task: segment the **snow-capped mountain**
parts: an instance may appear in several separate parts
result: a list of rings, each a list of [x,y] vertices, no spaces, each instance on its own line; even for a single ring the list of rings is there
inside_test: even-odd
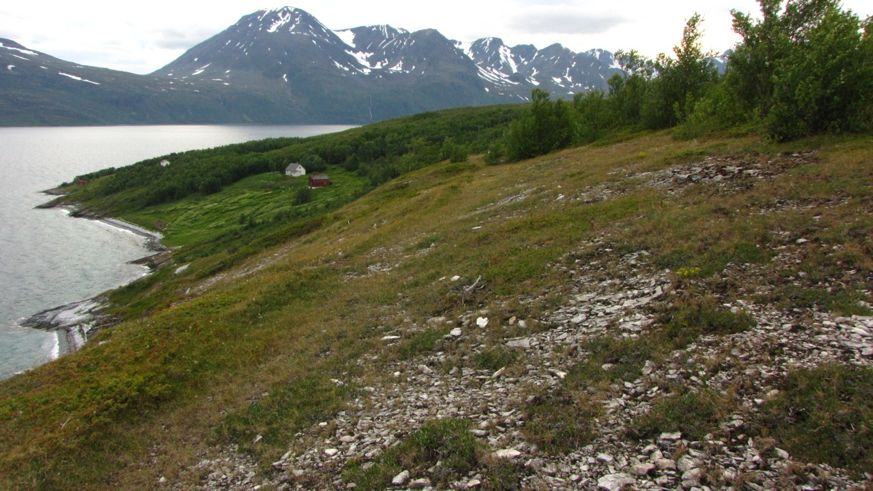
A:
[[[596,50],[580,53],[575,53],[557,43],[539,51],[533,45],[506,46],[500,38],[485,38],[474,41],[464,52],[476,63],[480,78],[490,83],[497,94],[514,96],[522,98],[527,97],[533,87],[538,87],[558,97],[565,97],[592,90],[605,90],[607,80],[614,74],[620,72],[611,53],[601,50]]]
[[[155,73],[184,82],[204,81],[224,84],[232,82],[234,71],[255,72],[267,79],[280,79],[292,88],[309,82],[313,71],[324,77],[350,77],[366,81],[429,78],[435,81],[439,79],[457,88],[459,83],[478,93],[482,102],[527,100],[533,87],[538,87],[563,97],[590,90],[605,88],[607,79],[619,70],[609,52],[597,50],[577,54],[557,44],[538,51],[533,45],[507,46],[498,38],[478,39],[468,46],[447,39],[434,29],[411,32],[386,25],[366,26],[333,31],[305,11],[288,7],[259,11],[244,17],[234,26],[190,50],[177,60]],[[378,87],[370,87],[370,91],[379,92]]]
[[[41,90],[59,81],[56,74],[28,72],[29,76],[41,75],[43,83],[31,84],[13,57],[30,50],[5,40],[0,52],[0,107],[59,98],[76,99],[78,92],[89,93],[85,100],[99,109],[82,114],[101,117],[83,117],[83,123],[135,122],[139,114],[145,122],[284,122],[363,123],[412,113],[449,107],[527,101],[533,88],[540,87],[558,97],[571,97],[576,93],[605,88],[607,79],[618,70],[611,53],[599,49],[577,54],[557,44],[541,49],[528,45],[508,47],[498,38],[485,38],[466,44],[450,40],[432,28],[414,32],[385,25],[332,30],[303,10],[287,7],[258,11],[241,18],[237,23],[194,47],[169,64],[146,77],[90,67],[70,68],[79,65],[52,59],[68,68],[55,70],[80,78],[79,85],[59,92]],[[140,102],[133,112],[125,108],[129,101]],[[135,95],[130,97],[120,95],[126,91]]]

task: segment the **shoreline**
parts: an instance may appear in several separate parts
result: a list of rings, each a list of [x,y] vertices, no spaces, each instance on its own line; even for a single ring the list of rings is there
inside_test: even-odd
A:
[[[93,297],[50,308],[36,313],[19,322],[21,326],[53,332],[58,336],[54,348],[49,359],[53,361],[65,355],[79,350],[85,345],[90,337],[100,330],[117,324],[120,320],[104,313],[109,304],[106,291]],[[75,204],[61,203],[58,198],[36,207],[42,209],[59,208],[72,218],[83,218],[100,222],[111,228],[136,235],[145,239],[145,248],[155,253],[127,262],[145,267],[149,270],[139,278],[147,276],[171,258],[172,250],[162,244],[163,234],[117,218],[100,216],[92,213],[84,212]],[[65,193],[57,189],[42,191],[46,195],[61,196]],[[129,282],[111,288],[116,289],[126,286]]]

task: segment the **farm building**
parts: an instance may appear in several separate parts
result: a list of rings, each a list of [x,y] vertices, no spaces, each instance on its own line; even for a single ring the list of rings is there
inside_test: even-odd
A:
[[[306,175],[306,170],[303,166],[298,163],[291,163],[286,167],[285,172],[286,176],[294,177],[298,177]]]
[[[329,186],[331,183],[330,179],[327,175],[323,174],[313,174],[309,176],[309,188],[317,188]]]

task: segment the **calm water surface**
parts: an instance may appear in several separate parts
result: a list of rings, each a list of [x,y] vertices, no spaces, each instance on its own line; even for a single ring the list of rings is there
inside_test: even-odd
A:
[[[0,128],[0,275],[0,379],[50,360],[57,351],[57,336],[53,333],[21,327],[20,320],[41,310],[90,297],[133,280],[146,273],[145,268],[127,263],[148,254],[142,238],[96,221],[70,218],[61,210],[41,210],[33,208],[51,198],[39,192],[70,180],[77,175],[112,166],[128,165],[144,159],[173,152],[211,147],[271,137],[290,136],[304,137],[348,129],[343,126],[117,126],[113,127]]]

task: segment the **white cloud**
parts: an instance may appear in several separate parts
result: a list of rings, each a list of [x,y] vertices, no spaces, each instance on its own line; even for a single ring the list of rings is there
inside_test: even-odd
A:
[[[731,30],[730,8],[757,13],[756,0],[676,0],[669,2],[653,2],[646,0],[611,0],[607,3],[579,0],[449,0],[403,4],[381,0],[362,2],[346,0],[289,0],[295,6],[307,10],[329,27],[336,29],[372,24],[385,23],[412,30],[435,28],[450,38],[467,41],[486,36],[502,37],[507,44],[533,44],[540,47],[560,43],[576,51],[598,48],[613,50],[634,48],[649,56],[668,51],[678,42],[685,21],[695,10],[704,15],[704,44],[707,49],[724,51],[738,40]],[[264,7],[263,0],[151,0],[147,2],[120,3],[115,0],[84,0],[76,2],[58,2],[54,0],[29,0],[25,2],[8,2],[0,8],[0,37],[9,37],[33,49],[76,62],[142,73],[154,71],[183,53],[186,49],[235,23],[240,17]],[[845,0],[842,4],[863,16],[872,13],[868,0]]]
[[[626,21],[622,17],[614,15],[592,15],[570,10],[553,10],[555,11],[531,12],[516,16],[510,26],[516,30],[539,34],[568,34],[572,35],[585,34],[598,34],[606,32]]]

